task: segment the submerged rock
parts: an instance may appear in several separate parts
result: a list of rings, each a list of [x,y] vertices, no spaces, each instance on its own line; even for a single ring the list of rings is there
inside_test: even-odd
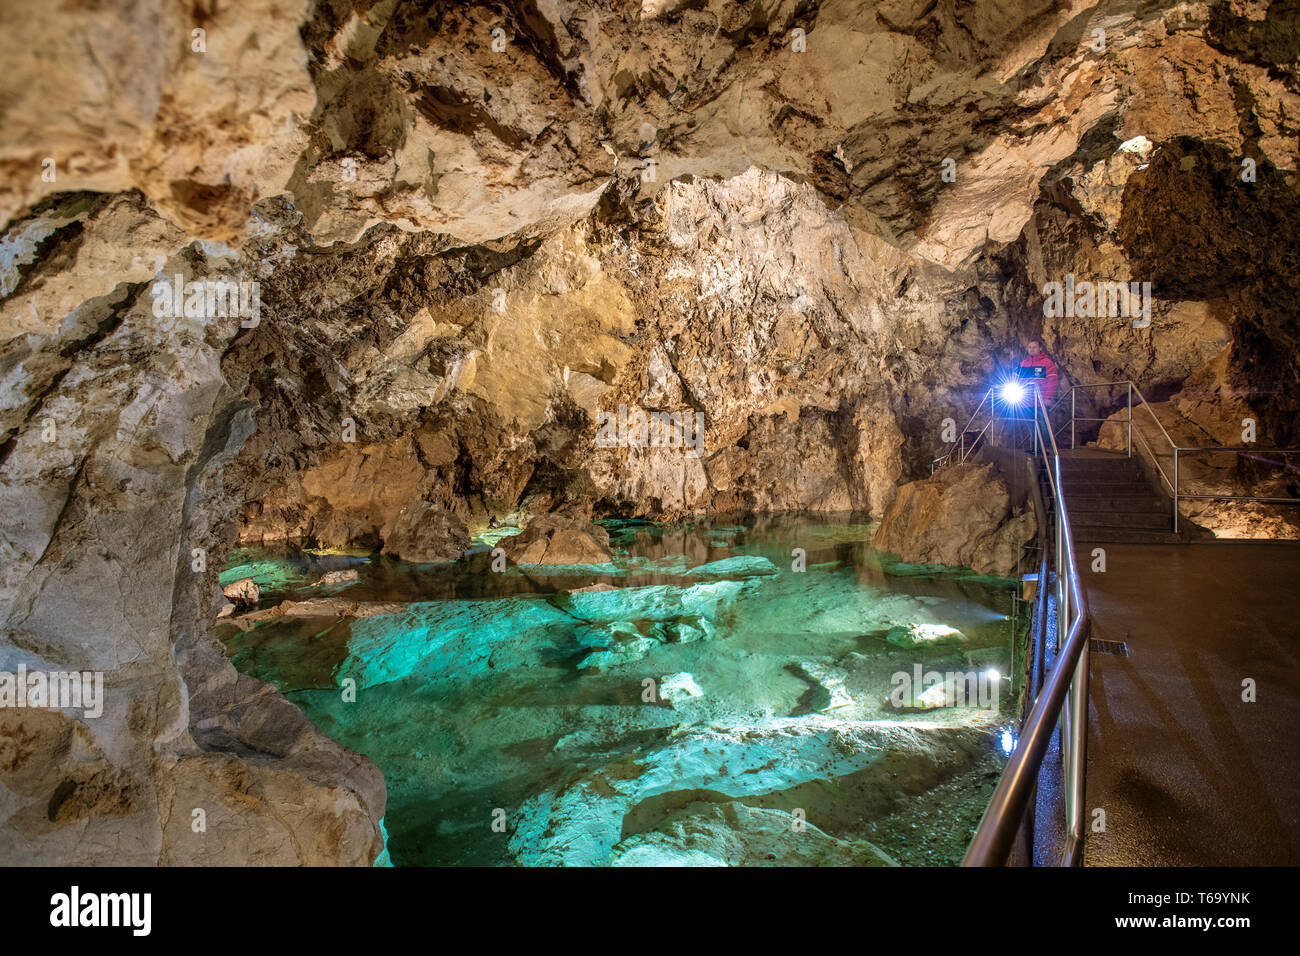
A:
[[[354,678],[362,688],[416,675],[432,680],[454,673],[464,676],[493,667],[508,668],[527,661],[542,662],[544,653],[572,636],[573,619],[540,597],[528,595],[488,601],[452,600],[409,604],[396,613],[366,617],[352,623],[347,656],[337,669],[337,679]]]
[[[717,859],[717,852],[704,845],[693,845],[669,831],[667,838],[626,839],[622,834],[640,818],[653,818],[656,805],[671,809],[673,799],[706,792],[741,802],[749,795],[771,801],[780,793],[791,793],[791,807],[804,808],[809,823],[862,821],[860,808],[847,812],[835,780],[853,778],[856,795],[883,806],[902,787],[917,791],[933,785],[954,769],[968,764],[968,751],[988,746],[991,729],[981,726],[947,727],[939,724],[890,722],[855,723],[821,717],[760,721],[734,729],[692,729],[634,760],[623,760],[591,771],[558,792],[546,792],[527,800],[508,845],[519,863],[526,865],[599,865],[619,860],[637,846],[665,846],[669,858],[684,862],[678,851],[696,851]],[[789,813],[781,815],[792,841],[777,857],[798,853]],[[656,857],[648,850],[639,850],[628,863],[647,862]],[[738,846],[721,855],[725,861],[745,857]],[[764,846],[766,838],[754,835],[755,844]]]
[[[911,624],[895,626],[888,631],[886,639],[889,643],[902,647],[928,646],[941,644],[958,643],[965,641],[967,637],[960,631],[947,625],[935,624]]]
[[[491,600],[454,600],[383,606],[383,614],[363,614],[367,606],[325,600],[299,603],[329,608],[342,615],[362,618],[352,624],[347,657],[338,669],[338,678],[353,677],[362,688],[415,675],[436,680],[454,673],[464,677],[487,668],[504,669],[589,649],[577,668],[606,668],[641,658],[661,644],[684,643],[712,637],[736,601],[750,586],[745,582],[720,581],[681,587],[668,585],[573,591],[551,598],[531,594]],[[301,613],[300,604],[292,604],[284,613]],[[239,622],[255,620],[254,615],[244,615]]]
[[[806,705],[808,710],[822,712],[855,705],[845,686],[845,674],[842,670],[814,661],[804,660],[790,665],[789,669],[797,676],[813,685]]]
[[[359,579],[359,572],[355,569],[345,569],[347,570],[331,571],[323,575],[313,586],[327,586],[345,583],[357,582]]]
[[[739,597],[753,587],[753,583],[741,581],[703,582],[686,587],[668,585],[573,591],[556,599],[557,603],[576,618],[589,623],[611,622],[625,620],[675,621],[683,618],[703,626],[727,611]]]
[[[602,646],[582,659],[577,666],[579,670],[592,669],[603,670],[633,661],[643,659],[655,648],[660,646],[660,642],[648,637],[641,636],[633,629],[617,636],[608,644]]]
[[[396,614],[407,606],[399,603],[376,603],[352,601],[336,597],[324,597],[301,601],[286,600],[273,607],[256,610],[231,619],[233,623],[242,628],[247,628],[259,622],[279,618],[331,617],[346,618],[360,618]]]
[[[670,703],[676,703],[690,699],[702,697],[704,692],[697,684],[693,675],[689,673],[683,672],[663,677],[659,684],[659,698]]]
[[[769,575],[778,573],[777,567],[766,557],[755,555],[738,555],[690,568],[686,573],[692,576],[736,578],[758,575]]]
[[[615,846],[608,861],[614,866],[897,866],[891,857],[866,840],[841,840],[783,810],[747,806],[739,802],[717,803],[697,802],[669,815],[654,831],[632,835]]]
[[[250,577],[246,577],[223,587],[223,593],[226,598],[238,605],[249,606],[257,604],[260,599],[261,590],[257,583]]]

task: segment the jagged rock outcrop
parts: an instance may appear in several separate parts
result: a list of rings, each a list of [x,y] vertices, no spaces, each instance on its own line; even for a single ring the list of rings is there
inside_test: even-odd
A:
[[[1020,568],[1024,549],[1037,532],[1037,522],[1032,509],[1026,508],[1014,515],[1007,485],[995,472],[993,465],[969,462],[942,467],[931,477],[903,485],[881,520],[871,543],[881,550],[898,554],[905,562],[970,567],[977,572],[1011,576]]]
[[[0,670],[93,673],[103,683],[98,715],[77,706],[54,710],[0,708],[0,793],[5,823],[0,829],[0,858],[10,862],[107,864],[370,863],[383,847],[378,828],[386,800],[382,778],[372,763],[329,740],[269,685],[237,673],[206,629],[220,598],[217,565],[234,509],[223,489],[223,472],[250,431],[247,410],[220,372],[220,355],[240,326],[239,316],[206,320],[158,313],[143,281],[123,281],[46,330],[7,340],[8,356],[28,366],[27,377],[11,366],[6,399],[10,436],[0,452],[0,510],[5,515],[0,593]],[[157,221],[136,199],[134,217],[97,203],[59,212],[87,237],[68,251],[112,250],[124,275],[131,274],[129,236]],[[210,266],[197,246],[173,250],[164,267],[172,272]],[[23,277],[35,290],[42,286],[39,270]],[[112,275],[113,266],[100,259],[99,274]]]
[[[597,525],[569,515],[539,515],[532,519],[522,533],[504,540],[504,549],[508,558],[516,564],[528,565],[541,564],[554,565],[587,564],[595,565],[607,562],[612,555],[608,531]]]
[[[425,501],[417,501],[408,505],[394,520],[384,538],[384,552],[407,561],[418,563],[429,563],[455,561],[464,555],[470,544],[468,532],[463,522],[455,515],[443,508]]]

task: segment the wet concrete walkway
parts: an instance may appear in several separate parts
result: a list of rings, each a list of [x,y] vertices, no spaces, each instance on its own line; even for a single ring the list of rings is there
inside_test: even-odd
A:
[[[1088,591],[1093,621],[1092,639],[1125,643],[1128,657],[1092,650],[1087,800],[1090,825],[1097,807],[1105,811],[1105,832],[1089,831],[1083,863],[1091,866],[1300,865],[1300,543],[1264,541],[1176,545],[1078,544],[1076,557]],[[1105,547],[1106,572],[1092,573],[1093,548]],[[1255,703],[1242,701],[1244,679],[1255,680]]]

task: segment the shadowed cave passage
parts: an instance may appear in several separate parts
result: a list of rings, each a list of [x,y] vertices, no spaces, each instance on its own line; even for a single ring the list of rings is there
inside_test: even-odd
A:
[[[998,681],[998,698],[938,710],[891,705],[892,676],[913,671],[1012,673],[1014,581],[900,563],[864,544],[865,526],[852,520],[787,516],[667,524],[607,521],[615,554],[603,565],[512,567],[494,574],[486,541],[457,564],[412,566],[377,555],[332,555],[248,549],[224,577],[251,575],[263,586],[263,601],[317,601],[314,613],[223,624],[218,630],[236,667],[276,684],[331,737],[376,761],[388,784],[388,851],[394,864],[882,864],[951,865],[959,861],[1005,758],[998,742],[1016,706],[1010,680]],[[961,641],[929,648],[900,647],[887,640],[891,627],[938,622],[960,630]],[[349,619],[332,613],[348,602],[401,602],[379,616]],[[324,572],[343,566],[359,571],[358,580],[328,589],[308,586]],[[791,550],[803,544],[807,571],[792,571]],[[347,676],[359,682],[354,701],[338,689]],[[818,832],[814,840],[791,826],[797,818]],[[646,700],[647,677],[658,691]]]

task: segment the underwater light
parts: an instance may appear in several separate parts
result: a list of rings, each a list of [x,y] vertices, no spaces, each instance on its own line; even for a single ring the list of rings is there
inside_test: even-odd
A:
[[[1009,755],[1014,751],[1016,740],[1009,729],[1002,729],[1000,737],[1000,745],[1004,754]]]
[[[1000,396],[1007,405],[1018,406],[1023,403],[1027,395],[1026,389],[1020,382],[1013,380],[1009,380],[1001,385],[999,389]]]

